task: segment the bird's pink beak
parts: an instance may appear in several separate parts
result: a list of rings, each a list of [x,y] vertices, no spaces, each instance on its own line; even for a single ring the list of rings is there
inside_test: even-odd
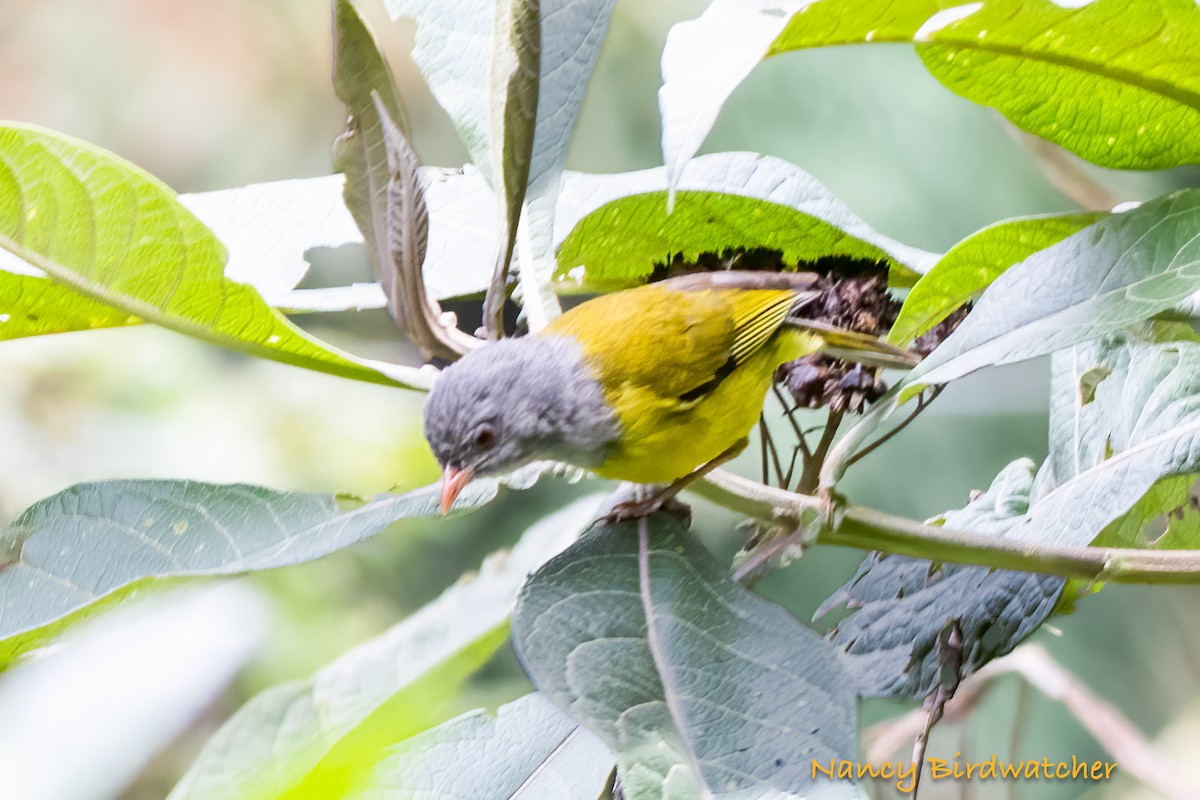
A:
[[[458,469],[448,466],[444,468],[441,489],[440,513],[445,514],[450,510],[458,496],[474,476],[474,470],[469,467]]]

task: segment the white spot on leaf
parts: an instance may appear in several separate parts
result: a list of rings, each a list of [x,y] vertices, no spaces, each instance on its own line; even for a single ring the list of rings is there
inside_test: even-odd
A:
[[[924,42],[930,41],[932,36],[941,30],[973,14],[983,7],[983,3],[978,2],[945,9],[939,11],[930,17],[917,31],[913,37],[915,41]]]
[[[1095,0],[1050,0],[1053,4],[1061,8],[1068,9],[1079,9],[1091,4]]]

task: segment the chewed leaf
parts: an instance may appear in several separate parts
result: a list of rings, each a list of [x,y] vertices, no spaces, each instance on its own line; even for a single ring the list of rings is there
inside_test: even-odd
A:
[[[853,784],[813,778],[812,762],[848,758],[855,748],[853,699],[849,679],[827,644],[783,610],[734,583],[668,514],[651,517],[643,535],[637,523],[598,524],[582,540],[533,575],[522,591],[513,620],[514,643],[527,670],[541,692],[616,751],[622,781],[637,781],[658,795],[779,798],[810,794],[831,798],[858,797]]]
[[[1064,585],[1062,578],[975,566],[937,565],[925,560],[873,553],[864,560],[855,576],[817,611],[818,617],[843,604],[855,612],[837,625],[831,636],[863,697],[926,697],[942,679],[937,649],[939,635],[949,622],[956,622],[962,634],[962,677],[1011,650],[1053,612]],[[1032,464],[1021,460],[1009,466],[996,479],[991,488],[963,509],[944,514],[944,523],[953,528],[1000,536],[1025,519],[1032,480]]]
[[[559,249],[559,280],[591,289],[616,289],[644,283],[658,266],[677,254],[690,261],[702,254],[762,248],[781,252],[785,264],[833,257],[864,259],[888,264],[893,284],[908,285],[938,257],[890,239],[872,230],[813,177],[786,161],[750,153],[717,153],[694,160],[681,178],[673,211],[667,212],[667,173],[661,168],[605,177],[569,178],[563,193],[560,223],[569,232]]]

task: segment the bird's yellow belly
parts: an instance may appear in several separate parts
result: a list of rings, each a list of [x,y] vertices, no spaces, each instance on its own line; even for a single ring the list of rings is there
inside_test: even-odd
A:
[[[665,398],[645,387],[619,387],[609,399],[613,407],[624,411],[618,417],[623,431],[620,440],[603,463],[595,471],[600,477],[643,483],[668,483],[683,477],[725,452],[746,437],[758,419],[775,370],[779,364],[799,356],[802,348],[797,336],[780,335],[742,363],[711,392],[690,405],[681,405],[679,398]]]

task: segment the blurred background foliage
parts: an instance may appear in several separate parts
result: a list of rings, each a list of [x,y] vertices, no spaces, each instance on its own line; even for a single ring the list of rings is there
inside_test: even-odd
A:
[[[116,477],[175,477],[365,494],[434,481],[436,467],[420,435],[420,396],[231,355],[166,331],[145,327],[0,343],[0,511],[5,517],[75,482]],[[45,125],[96,143],[148,169],[182,193],[329,173],[329,147],[345,117],[330,88],[329,7],[323,0],[0,0],[0,117]],[[775,58],[758,69],[727,104],[705,150],[752,150],[785,158],[812,172],[876,229],[908,243],[937,251],[996,219],[1072,209],[997,116],[953,95],[928,76],[909,48],[888,46],[830,49]],[[131,799],[162,797],[213,727],[256,691],[304,675],[421,606],[542,514],[588,488],[557,481],[504,498],[472,516],[404,526],[316,563],[251,578],[271,599],[275,618],[268,641],[222,700],[156,762],[127,796]],[[855,469],[844,488],[856,502],[921,518],[958,506],[1013,458],[1045,456],[1047,365],[993,370],[955,385],[908,432]],[[1038,637],[1063,664],[1181,757],[1200,743],[1200,588],[1112,586]],[[660,164],[658,115],[659,57],[669,25],[701,13],[703,0],[621,0],[582,112],[567,166],[610,173]],[[929,748],[934,757],[1007,756],[1095,759],[1105,756],[1062,708],[1034,694],[1024,703],[1016,679],[1005,679],[965,727],[942,726]],[[466,152],[409,60],[413,26],[389,23],[379,1],[361,0],[396,69],[424,163],[457,167]],[[760,582],[758,589],[806,618],[849,575],[862,553],[822,548]],[[360,353],[411,360],[383,311],[298,321]],[[434,718],[516,697],[528,686],[507,648]],[[1140,175],[1093,172],[1124,199],[1144,198],[1199,181],[1195,171]],[[694,527],[721,558],[732,555],[747,534],[728,513],[700,506]],[[315,254],[314,286],[333,275],[366,276],[366,260],[357,247]],[[1089,790],[1081,784],[1046,782],[1021,785],[1020,798],[1075,798]],[[1143,797],[1119,779],[1087,797]],[[944,782],[924,786],[923,797],[960,797],[962,786]],[[899,711],[896,704],[868,703],[864,725]],[[973,797],[1010,797],[1011,785],[976,786]],[[738,468],[756,475],[758,456],[750,451]]]

